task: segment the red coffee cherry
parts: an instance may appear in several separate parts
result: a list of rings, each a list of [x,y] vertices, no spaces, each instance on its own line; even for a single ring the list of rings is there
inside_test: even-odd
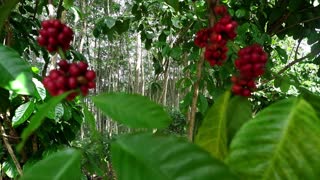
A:
[[[214,9],[215,14],[222,17],[215,23],[213,27],[209,28],[202,29],[199,31],[197,33],[194,41],[195,45],[201,48],[205,48],[204,56],[211,66],[219,65],[220,67],[227,58],[227,52],[228,50],[226,46],[228,40],[234,40],[237,35],[236,30],[238,25],[236,21],[233,21],[231,17],[228,13],[226,6],[222,5],[217,5]]]
[[[52,96],[56,96],[68,91],[73,90],[77,91],[72,93],[65,99],[69,100],[73,100],[79,93],[83,96],[87,96],[89,92],[89,89],[93,89],[96,87],[95,83],[96,73],[92,70],[88,70],[88,64],[82,61],[77,63],[68,63],[65,59],[58,62],[59,69],[55,69],[51,70],[48,76],[43,79],[44,86]]]
[[[71,28],[60,22],[60,20],[56,19],[52,19],[50,20],[46,20],[41,23],[42,29],[41,28],[39,32],[39,36],[37,39],[39,45],[44,47],[50,52],[56,52],[60,48],[65,51],[69,49],[70,47],[70,43],[73,38],[73,32]]]
[[[88,70],[85,75],[86,77],[89,81],[93,81],[95,79],[96,75],[96,73],[92,70]]]
[[[235,62],[235,66],[239,71],[239,77],[232,77],[233,86],[232,88],[232,92],[237,95],[248,97],[251,96],[251,92],[252,92],[256,89],[256,85],[254,81],[257,78],[263,74],[264,74],[265,70],[265,65],[267,61],[267,54],[260,45],[256,44],[240,49],[238,53],[238,60],[237,58]],[[239,85],[241,88],[241,90],[238,89]]]

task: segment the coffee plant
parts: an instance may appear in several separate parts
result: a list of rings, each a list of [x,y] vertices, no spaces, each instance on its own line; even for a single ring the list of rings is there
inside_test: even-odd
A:
[[[73,47],[74,36],[78,30],[69,26],[63,11],[72,10],[78,12],[71,0],[49,1],[37,1],[32,8],[33,2],[12,0],[0,2],[0,36],[3,43],[0,47],[0,149],[0,178],[25,180],[44,179],[74,180],[95,178],[129,180],[153,179],[157,180],[194,179],[206,180],[221,179],[320,179],[320,155],[320,97],[318,92],[301,83],[305,77],[298,77],[296,71],[286,71],[301,62],[319,65],[320,42],[319,37],[319,2],[312,0],[285,1],[217,0],[181,1],[153,0],[145,1],[137,0],[129,3],[131,16],[124,15],[115,19],[109,16],[105,19],[98,19],[92,32],[96,38],[107,37],[110,41],[130,31],[134,31],[140,34],[146,50],[152,51],[155,75],[164,74],[170,61],[185,66],[183,70],[185,76],[177,82],[177,88],[186,92],[180,105],[180,109],[186,116],[170,110],[142,95],[122,92],[97,92],[101,70],[95,69],[84,56]],[[85,102],[92,102],[97,109],[114,121],[130,128],[130,133],[114,135],[108,132],[101,133],[96,129],[96,113]],[[290,37],[299,42],[296,48],[291,51],[296,55],[290,56],[277,42]],[[298,50],[301,42],[305,38],[311,49],[310,53],[299,58]],[[82,127],[91,132],[89,138],[79,139],[79,133]],[[44,63],[41,73],[31,55],[37,60],[42,59]],[[319,76],[313,80],[319,85]],[[148,19],[157,19],[150,24]]]

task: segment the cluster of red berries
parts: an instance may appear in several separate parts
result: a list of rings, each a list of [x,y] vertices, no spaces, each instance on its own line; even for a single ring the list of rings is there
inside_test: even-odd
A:
[[[71,28],[60,22],[60,20],[56,19],[49,19],[51,20],[46,20],[41,23],[42,28],[39,32],[39,36],[37,40],[39,44],[39,45],[44,47],[50,52],[55,52],[60,48],[65,51],[69,49],[70,47],[70,43],[73,38],[73,32]]]
[[[251,93],[256,87],[254,80],[263,74],[265,70],[265,65],[267,61],[268,57],[267,54],[260,45],[256,44],[254,44],[254,45],[243,48],[238,52],[238,59],[236,59],[235,64],[236,68],[238,69],[240,73],[240,77],[232,77],[233,86],[232,89],[233,93],[237,95],[244,96],[246,97],[251,96]]]
[[[231,17],[228,13],[226,6],[220,5],[214,7],[214,11],[217,16],[221,16],[221,18],[215,23],[213,27],[209,28],[202,29],[196,34],[195,41],[196,45],[201,48],[205,48],[205,52],[204,55],[205,59],[209,62],[211,66],[217,65],[221,66],[223,62],[227,59],[227,53],[228,49],[226,46],[228,40],[234,40],[236,36],[236,29],[238,25],[236,21],[233,21]]]
[[[52,96],[56,96],[61,94],[70,90],[79,90],[84,97],[88,94],[89,90],[96,87],[95,81],[96,75],[93,70],[88,70],[88,64],[82,61],[75,63],[69,63],[65,60],[62,60],[58,63],[59,69],[54,69],[50,71],[49,76],[45,77],[43,80],[44,87],[47,89]],[[67,98],[67,100],[72,100],[80,93],[77,91],[70,94]]]

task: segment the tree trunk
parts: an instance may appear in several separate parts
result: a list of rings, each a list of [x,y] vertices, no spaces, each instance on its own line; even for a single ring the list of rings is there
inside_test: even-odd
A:
[[[141,36],[139,32],[136,37],[137,42],[136,55],[135,72],[135,81],[134,92],[137,93],[141,93],[140,86],[140,81],[141,65],[142,61],[141,48]]]

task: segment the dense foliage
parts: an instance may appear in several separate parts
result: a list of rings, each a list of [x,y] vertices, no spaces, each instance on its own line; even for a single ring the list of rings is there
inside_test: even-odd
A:
[[[262,0],[258,1],[248,0],[184,0],[87,1],[57,0],[48,1],[13,0],[0,2],[0,38],[3,43],[0,47],[0,173],[1,179],[90,179],[97,178],[126,180],[157,179],[307,179],[318,179],[320,175],[319,143],[320,129],[320,81],[319,0]]]

